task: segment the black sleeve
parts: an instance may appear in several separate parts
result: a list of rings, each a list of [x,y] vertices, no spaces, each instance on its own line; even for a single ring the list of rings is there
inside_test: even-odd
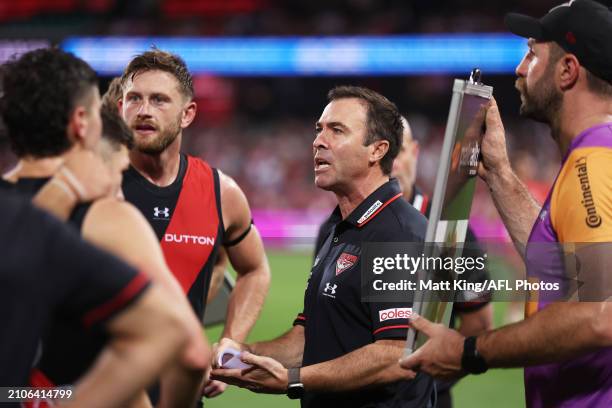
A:
[[[331,228],[333,227],[333,223],[329,218],[320,226],[318,232],[317,237],[315,243],[315,247],[313,257],[313,265],[316,265],[318,263],[317,256],[318,253],[328,237],[330,233]],[[312,269],[311,274],[308,280],[307,286],[305,290],[304,297],[304,306],[302,312],[298,313],[298,314],[294,320],[293,325],[300,325],[305,326],[307,319],[306,310],[307,310],[310,297],[309,292],[311,278],[312,274]]]
[[[102,324],[116,314],[126,309],[138,296],[144,292],[149,283],[148,278],[111,255],[96,248],[80,239],[77,234],[46,214],[41,214],[41,233],[45,234],[47,245],[44,249],[45,270],[43,280],[61,289],[55,290],[51,296],[58,295],[55,300],[60,312],[80,321],[87,327],[98,324]]]
[[[388,339],[405,339],[407,335],[407,331],[410,326],[409,321],[412,314],[412,302],[402,302],[386,303],[378,302],[376,303],[368,303],[372,324],[372,334],[375,340]]]
[[[412,313],[413,301],[405,301],[403,302],[371,302],[367,304],[369,309],[372,328],[372,334],[375,341],[383,339],[406,339]],[[418,214],[415,219],[413,224],[407,227],[405,225],[402,230],[396,233],[388,232],[382,233],[373,239],[374,242],[399,242],[422,243],[425,232],[425,218],[418,211],[414,210],[413,214]],[[411,256],[419,256],[416,253]]]

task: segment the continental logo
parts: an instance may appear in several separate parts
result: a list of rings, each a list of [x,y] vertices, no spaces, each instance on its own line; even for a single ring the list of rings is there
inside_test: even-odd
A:
[[[575,167],[577,171],[578,178],[581,186],[582,196],[582,200],[581,202],[587,213],[585,220],[586,225],[591,228],[596,228],[600,226],[602,222],[601,216],[597,212],[590,186],[587,170],[587,162],[586,157],[581,157],[575,161]]]

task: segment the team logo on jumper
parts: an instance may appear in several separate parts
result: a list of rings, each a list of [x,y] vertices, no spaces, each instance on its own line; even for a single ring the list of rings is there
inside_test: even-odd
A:
[[[357,261],[358,257],[355,255],[350,254],[346,253],[342,253],[338,259],[336,265],[336,276],[337,276],[354,265]]]
[[[166,233],[164,236],[164,241],[167,242],[181,243],[192,244],[196,244],[206,246],[214,246],[215,242],[215,238],[213,237],[200,236],[179,234],[172,234]]]
[[[170,217],[170,211],[168,207],[164,207],[162,208],[158,207],[154,207],[154,217],[157,219],[166,219]]]
[[[586,211],[587,215],[585,218],[586,225],[591,228],[596,228],[600,226],[602,222],[601,216],[597,212],[589,181],[587,170],[587,161],[586,157],[582,157],[575,161],[575,166],[581,187],[582,197],[583,198],[581,202]]]
[[[337,284],[333,284],[333,286],[331,283],[327,282],[325,287],[323,291],[323,295],[333,298],[335,298],[335,296],[336,290],[338,286]]]
[[[374,212],[384,204],[379,200],[377,200],[361,217],[356,223],[360,224],[364,223],[367,219],[371,217]]]
[[[409,319],[412,315],[412,308],[394,308],[390,309],[387,309],[379,311],[379,321],[382,322],[387,320],[400,319]]]

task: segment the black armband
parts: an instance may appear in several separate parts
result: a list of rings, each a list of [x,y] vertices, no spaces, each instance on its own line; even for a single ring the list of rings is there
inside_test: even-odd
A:
[[[236,245],[240,243],[249,233],[254,223],[252,219],[251,220],[248,226],[245,231],[238,236],[238,237],[233,240],[229,241],[225,241],[223,242],[223,246],[227,247],[231,247]]]

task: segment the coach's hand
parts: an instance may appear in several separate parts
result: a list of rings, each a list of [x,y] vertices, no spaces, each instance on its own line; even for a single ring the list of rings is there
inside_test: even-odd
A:
[[[218,380],[250,390],[257,393],[282,394],[286,392],[288,385],[288,370],[280,363],[272,358],[259,356],[253,354],[246,351],[241,354],[241,360],[245,363],[252,365],[252,367],[243,370],[237,369],[213,369],[211,376],[212,379]]]
[[[461,370],[461,359],[463,351],[464,337],[456,331],[448,328],[440,324],[435,324],[420,316],[412,314],[411,325],[423,335],[427,335],[428,339],[419,349],[409,356],[405,357],[400,360],[400,366],[405,369],[424,372],[438,379],[453,379],[461,377],[466,374]]]
[[[212,364],[212,368],[220,368],[219,363],[218,365],[219,356],[223,354],[226,349],[231,348],[242,351],[250,351],[247,345],[239,343],[228,337],[223,337],[218,343],[214,343],[213,346],[212,359],[213,357]]]
[[[504,172],[511,169],[506,146],[505,130],[502,122],[497,104],[494,98],[492,98],[486,111],[486,117],[485,121],[486,127],[486,131],[483,137],[481,145],[481,161],[479,164],[478,174],[486,183],[493,182],[492,178],[499,176]]]
[[[226,390],[227,384],[223,382],[217,380],[213,380],[209,378],[204,383],[202,391],[202,395],[208,398],[213,398],[221,394]]]

